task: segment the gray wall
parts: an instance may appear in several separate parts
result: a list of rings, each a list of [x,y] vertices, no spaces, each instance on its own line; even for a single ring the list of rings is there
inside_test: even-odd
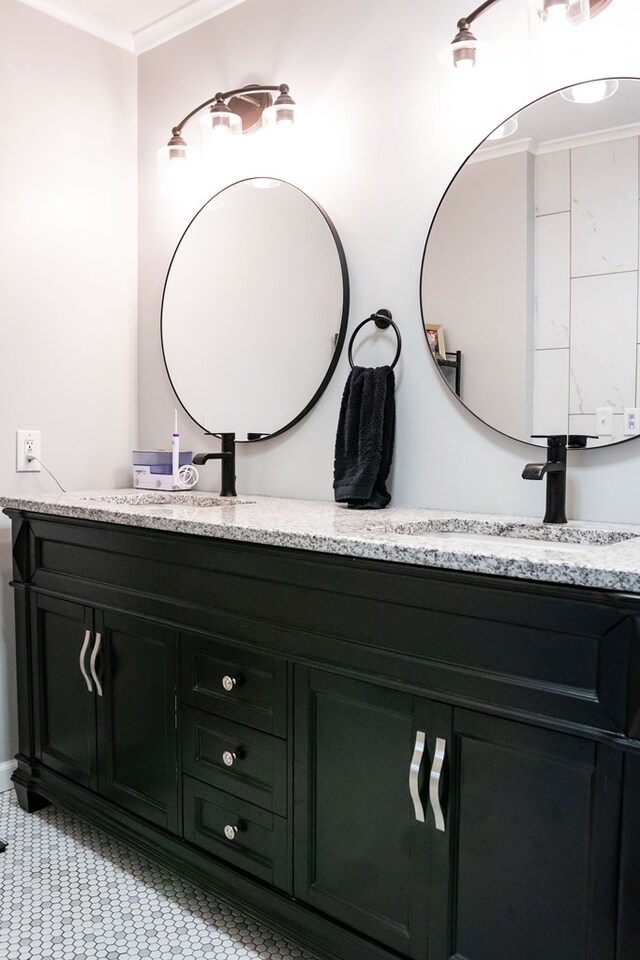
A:
[[[9,493],[53,492],[56,488],[46,473],[20,474],[15,473],[15,428],[42,429],[43,459],[67,489],[107,487],[128,482],[131,447],[135,437],[136,356],[136,302],[135,57],[12,0],[0,0],[0,110],[4,126],[4,148],[0,153],[0,334],[2,369],[0,376],[0,490]],[[17,750],[14,701],[13,599],[8,584],[11,577],[10,533],[7,518],[0,515],[0,787],[6,784],[8,760]]]
[[[451,40],[456,12],[446,0],[406,0],[390,5],[361,0],[272,0],[247,0],[238,7],[139,57],[140,281],[140,443],[152,446],[166,444],[175,402],[162,363],[159,335],[160,302],[164,277],[175,244],[200,202],[234,176],[279,174],[309,192],[331,215],[344,243],[352,282],[351,328],[378,307],[389,306],[402,329],[405,347],[398,371],[398,432],[392,480],[393,501],[397,504],[541,516],[544,487],[521,479],[522,465],[540,451],[495,435],[455,403],[433,366],[422,331],[419,298],[419,277],[425,238],[438,201],[457,169],[484,134],[525,102],[566,83],[602,73],[634,74],[638,67],[624,18],[638,18],[637,4],[614,4],[598,19],[594,43],[582,67],[576,58],[542,58],[532,66],[519,47],[507,47],[506,36],[526,43],[526,5],[499,4],[482,18],[482,38],[493,44],[497,83],[476,84],[475,97],[452,100],[438,84],[437,54]],[[250,149],[251,161],[239,162],[234,171],[214,170],[199,197],[175,205],[160,200],[156,183],[155,150],[168,139],[170,129],[187,111],[215,91],[254,81],[286,81],[305,112],[306,126],[300,129],[298,152],[287,161],[258,156],[256,136]],[[239,451],[238,488],[240,492],[331,499],[333,448],[339,402],[348,367],[345,355],[329,388],[311,415],[285,436]],[[635,490],[640,446],[633,444],[591,453],[587,462],[571,455],[568,493],[571,517],[629,521],[640,520]],[[200,450],[209,445],[182,416],[180,426],[186,444]],[[220,467],[210,462],[203,470],[205,487],[217,488]],[[392,338],[378,353],[376,363],[392,356]],[[364,347],[357,359],[370,361]]]

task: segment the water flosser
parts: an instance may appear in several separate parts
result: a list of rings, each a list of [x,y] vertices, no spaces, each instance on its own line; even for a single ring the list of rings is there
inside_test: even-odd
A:
[[[174,409],[174,431],[172,435],[172,442],[171,446],[172,458],[172,485],[173,489],[180,489],[179,475],[180,463],[180,442],[178,430],[177,409]]]

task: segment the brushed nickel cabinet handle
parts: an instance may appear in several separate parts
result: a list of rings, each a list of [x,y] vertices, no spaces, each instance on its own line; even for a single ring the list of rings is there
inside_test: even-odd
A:
[[[91,694],[93,690],[89,676],[87,673],[85,663],[85,659],[91,636],[91,632],[87,629],[85,632],[84,639],[80,653],[79,662],[80,670],[85,681],[88,690]]]
[[[222,679],[222,686],[226,692],[232,692],[237,683],[237,679],[226,674]]]
[[[222,753],[222,759],[225,766],[229,767],[233,766],[234,762],[238,759],[238,753],[231,751],[227,750]]]
[[[437,830],[442,832],[446,831],[444,816],[440,801],[439,789],[441,774],[446,752],[446,740],[441,738],[437,738],[435,751],[430,774],[429,795],[431,805],[435,820],[435,825]]]
[[[97,674],[95,665],[102,641],[101,633],[96,633],[96,639],[90,660],[90,670],[95,683],[98,696],[103,697],[103,689]]]
[[[227,840],[234,841],[238,832],[238,827],[234,825],[227,824],[224,828],[224,834]]]
[[[424,753],[426,734],[422,731],[417,731],[412,759],[410,764],[409,787],[410,794],[414,807],[416,821],[424,823],[425,817],[419,791],[419,776]]]

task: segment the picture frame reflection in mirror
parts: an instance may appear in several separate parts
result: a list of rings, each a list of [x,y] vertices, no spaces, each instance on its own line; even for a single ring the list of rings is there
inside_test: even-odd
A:
[[[444,335],[443,325],[430,323],[425,325],[425,331],[428,343],[432,353],[439,359],[446,359],[446,354]]]

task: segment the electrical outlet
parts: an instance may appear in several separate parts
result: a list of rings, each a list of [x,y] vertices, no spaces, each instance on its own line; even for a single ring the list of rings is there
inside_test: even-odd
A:
[[[40,472],[41,466],[39,461],[41,457],[41,431],[37,430],[22,430],[18,429],[16,433],[16,472]],[[29,459],[31,456],[38,459]]]
[[[595,432],[598,437],[611,437],[613,434],[613,408],[610,406],[596,407],[595,423],[596,427]]]
[[[640,431],[640,408],[624,408],[623,433],[625,435],[637,435]]]

